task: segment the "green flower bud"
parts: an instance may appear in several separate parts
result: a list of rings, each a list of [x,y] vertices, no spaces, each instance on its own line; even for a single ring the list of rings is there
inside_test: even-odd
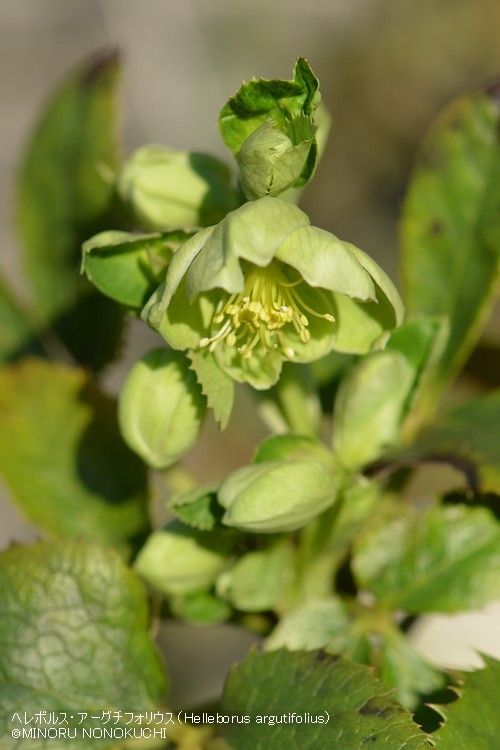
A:
[[[231,175],[226,165],[214,157],[206,154],[176,151],[159,145],[148,145],[137,150],[125,164],[118,178],[118,190],[123,199],[130,203],[141,224],[147,229],[168,230],[180,227],[197,227],[215,223],[237,205],[237,194],[231,183]]]
[[[248,199],[256,199],[266,195],[277,196],[289,188],[300,186],[306,182],[312,173],[316,156],[315,132],[316,128],[311,118],[301,116],[289,121],[280,129],[271,121],[264,123],[246,139],[237,157],[240,170],[240,180],[242,189]]]
[[[174,521],[161,530],[155,531],[149,538],[137,557],[135,567],[139,574],[155,588],[169,595],[178,595],[199,590],[214,583],[217,577],[228,563],[234,539],[226,532],[202,532],[185,526],[178,521]]]
[[[147,354],[132,367],[123,386],[119,400],[119,421],[122,434],[129,447],[141,456],[146,463],[155,468],[165,468],[172,464],[194,445],[198,437],[205,410],[205,401],[194,374],[189,368],[187,360],[182,354],[165,349],[158,349]]]
[[[335,475],[332,467],[322,461],[309,459],[290,461],[270,461],[244,467],[236,471],[225,480],[219,490],[219,502],[227,510],[222,520],[224,524],[245,531],[267,533],[291,531],[301,527],[335,502],[341,478]]]
[[[240,168],[240,184],[247,198],[254,199],[269,195],[275,196],[281,194],[288,200],[297,201],[301,189],[312,177],[329,129],[329,117],[321,101],[318,80],[305,59],[299,58],[295,64],[291,80],[254,80],[243,84],[239,90],[226,104],[220,112],[219,122],[222,138],[237,160]]]
[[[294,550],[290,538],[281,538],[266,547],[243,555],[218,577],[216,588],[218,595],[227,600],[238,609],[249,612],[254,612],[277,608],[285,597],[287,587],[291,584],[294,574]]]
[[[179,247],[172,259],[164,283],[153,295],[141,314],[176,349],[206,350],[214,356],[220,368],[237,381],[246,382],[259,389],[268,388],[278,380],[283,361],[310,362],[334,350],[361,354],[383,346],[390,330],[402,322],[403,305],[394,286],[378,265],[360,250],[325,231],[311,226],[307,215],[294,205],[270,196],[245,204],[228,214],[218,225],[201,230]]]

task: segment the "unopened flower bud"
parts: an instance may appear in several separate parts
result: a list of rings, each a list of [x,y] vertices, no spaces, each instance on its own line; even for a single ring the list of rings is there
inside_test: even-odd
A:
[[[179,459],[197,440],[205,410],[205,400],[194,374],[189,368],[187,359],[181,353],[159,348],[149,353],[136,363],[129,373],[121,392],[119,402],[119,418],[121,431],[127,444],[151,466],[158,469],[167,467]]]

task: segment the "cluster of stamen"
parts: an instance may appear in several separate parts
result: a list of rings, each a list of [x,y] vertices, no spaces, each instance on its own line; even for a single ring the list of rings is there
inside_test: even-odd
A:
[[[301,341],[306,345],[310,339],[309,322],[308,314],[334,323],[333,315],[319,313],[311,308],[300,295],[296,288],[303,283],[302,278],[290,282],[276,263],[264,268],[254,267],[246,277],[244,289],[231,295],[225,302],[221,302],[212,319],[213,335],[200,340],[200,346],[213,351],[223,342],[228,346],[236,349],[244,359],[250,358],[255,348],[261,345],[267,350],[274,351],[279,350],[287,359],[293,359],[295,352],[287,343],[282,334],[283,327],[288,325],[293,326]]]

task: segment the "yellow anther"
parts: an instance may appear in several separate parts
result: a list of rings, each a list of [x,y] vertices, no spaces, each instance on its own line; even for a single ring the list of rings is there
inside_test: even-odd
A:
[[[286,359],[293,359],[297,354],[280,332],[285,326],[292,325],[288,332],[296,335],[303,344],[307,344],[311,339],[308,314],[334,323],[334,317],[328,313],[320,313],[310,307],[294,289],[304,283],[302,279],[289,282],[278,264],[273,262],[266,268],[253,268],[246,278],[243,292],[232,294],[217,310],[212,319],[212,336],[200,339],[200,348],[208,347],[212,353],[221,344],[237,350],[243,359],[249,359],[256,350],[262,352],[280,350]]]

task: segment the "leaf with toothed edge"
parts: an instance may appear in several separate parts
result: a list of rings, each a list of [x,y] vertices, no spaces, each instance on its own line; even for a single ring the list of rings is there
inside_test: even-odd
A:
[[[393,693],[376,681],[368,668],[321,651],[305,653],[281,649],[273,652],[261,653],[254,651],[231,671],[225,685],[222,701],[222,711],[228,714],[251,717],[249,723],[228,723],[222,730],[230,748],[241,750],[281,750],[294,747],[303,750],[363,750],[367,747],[375,747],[386,750],[427,750],[435,744],[412,720],[411,716],[396,700]],[[306,718],[301,723],[289,721],[292,715]],[[322,723],[310,721],[321,717]]]
[[[497,750],[499,745],[500,731],[500,714],[498,710],[498,703],[500,679],[500,661],[484,655],[485,668],[464,674],[463,686],[454,690],[458,695],[458,700],[448,705],[432,706],[446,721],[434,735],[437,750]]]
[[[232,380],[219,366],[210,352],[197,350],[191,350],[188,354],[191,364],[191,368],[195,373],[203,393],[206,397],[208,406],[213,412],[214,417],[223,431],[226,427],[232,411],[234,396],[234,384]]]
[[[201,486],[173,496],[168,506],[183,523],[202,531],[211,531],[216,527],[222,525],[221,520],[225,510],[217,503],[217,486]]]
[[[423,510],[412,508],[391,513],[391,517],[373,524],[356,540],[352,564],[355,577],[359,585],[371,591],[384,606],[412,613],[433,612],[453,612],[469,610],[495,600],[500,596],[500,524],[489,509],[464,505],[441,506],[435,505]]]
[[[320,103],[319,84],[307,61],[303,58],[298,58],[293,71],[293,78],[289,80],[276,80],[254,79],[242,85],[237,93],[230,98],[219,114],[219,129],[226,145],[236,156],[249,136],[271,117],[279,124],[299,115],[311,116]]]

